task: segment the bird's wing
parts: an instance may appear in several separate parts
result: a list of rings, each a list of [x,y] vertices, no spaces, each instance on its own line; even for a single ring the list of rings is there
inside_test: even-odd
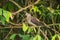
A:
[[[38,26],[42,26],[43,25],[40,21],[33,17],[31,17],[31,22]]]

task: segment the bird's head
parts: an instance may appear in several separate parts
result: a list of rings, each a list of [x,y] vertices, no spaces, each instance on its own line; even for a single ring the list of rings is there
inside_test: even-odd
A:
[[[26,13],[25,16],[26,14],[26,16],[30,14]]]
[[[28,17],[32,16],[28,13],[24,14]]]

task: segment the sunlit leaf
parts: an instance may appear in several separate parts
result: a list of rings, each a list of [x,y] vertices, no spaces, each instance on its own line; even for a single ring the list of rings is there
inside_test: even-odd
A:
[[[36,31],[35,26],[33,29],[36,34]]]
[[[60,40],[60,35],[58,34],[54,34],[56,35],[52,36],[52,40]]]
[[[0,8],[0,15],[2,15],[2,9],[3,11],[3,15],[6,19],[7,22],[9,22],[9,18],[11,17],[11,13],[10,12]]]
[[[59,27],[60,29],[60,25],[59,23]]]
[[[37,8],[38,9],[35,5],[34,10],[34,12],[37,12]]]
[[[9,22],[9,19],[11,15],[12,14],[8,11],[3,10],[4,16],[5,17],[7,22]]]
[[[52,40],[55,40],[56,35],[55,34],[52,38]]]
[[[37,34],[33,39],[34,40],[42,40],[41,36]]]
[[[58,35],[59,40],[60,40],[60,35]]]
[[[30,28],[28,28],[28,32],[26,33],[29,33],[33,30]]]
[[[11,40],[15,40],[14,39],[17,34],[12,34],[10,37]]]
[[[48,10],[52,13],[54,13],[55,10],[50,7],[47,7]]]
[[[23,27],[22,28],[24,32],[26,32],[28,28],[28,24],[27,26],[24,22],[23,25]]]
[[[33,7],[29,10],[32,11],[33,10],[35,12],[39,12],[38,7],[36,6],[31,6]]]

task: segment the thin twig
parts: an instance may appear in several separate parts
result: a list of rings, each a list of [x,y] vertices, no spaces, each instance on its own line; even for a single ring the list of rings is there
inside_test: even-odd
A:
[[[9,32],[4,39],[4,40],[8,38],[8,37],[11,33],[13,29],[13,28],[12,26]]]
[[[48,24],[48,26],[59,25],[60,25],[60,23],[57,23],[53,24]]]
[[[10,24],[18,26],[19,25],[23,25],[21,23],[17,24],[15,23],[9,22]]]
[[[53,27],[55,30],[55,24],[54,26],[55,22],[53,15],[52,18]],[[56,33],[56,32],[55,31],[55,33]]]
[[[21,8],[20,5],[17,5],[19,4],[12,0],[8,0],[14,4],[19,8]]]
[[[12,0],[8,0],[13,3],[19,8],[22,8],[20,9],[14,13],[13,14],[15,15],[20,12],[27,9],[28,8],[38,3],[40,0],[38,0],[33,4],[31,4],[23,8],[16,3],[16,2]]]
[[[48,38],[44,32],[40,29],[40,31],[44,36],[46,40],[48,40]]]
[[[47,23],[42,22],[44,25],[45,26],[50,29],[49,25],[45,24]],[[56,33],[60,33],[54,29],[51,28],[51,30],[55,31]]]

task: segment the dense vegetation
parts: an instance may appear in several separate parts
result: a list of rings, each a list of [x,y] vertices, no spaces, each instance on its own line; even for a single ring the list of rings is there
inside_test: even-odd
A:
[[[60,40],[60,0],[0,0],[0,40]],[[43,25],[41,28],[37,26],[32,25],[28,25],[25,14],[26,14],[26,11],[29,15],[30,14],[34,17],[38,19]]]

